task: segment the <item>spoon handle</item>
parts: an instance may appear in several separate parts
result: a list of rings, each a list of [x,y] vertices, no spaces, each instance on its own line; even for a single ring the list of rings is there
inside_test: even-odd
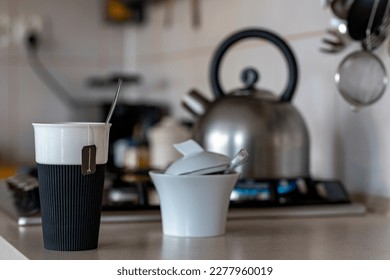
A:
[[[122,82],[122,79],[119,79],[118,82],[116,93],[112,104],[111,105],[108,115],[106,119],[106,122],[104,123],[108,124],[109,123],[111,118],[117,102],[121,86]]]
[[[247,160],[249,156],[249,155],[246,149],[243,148],[233,157],[229,165],[225,171],[224,174],[229,173],[235,169],[237,167],[245,163]]]

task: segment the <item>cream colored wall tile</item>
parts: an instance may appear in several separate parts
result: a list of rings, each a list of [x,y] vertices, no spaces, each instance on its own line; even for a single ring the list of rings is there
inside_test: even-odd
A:
[[[2,131],[0,138],[0,161],[8,160],[10,156],[8,152],[9,144],[8,138],[6,135],[8,131],[9,120],[8,99],[8,71],[6,67],[5,68],[2,62],[0,65],[0,86],[1,84],[0,93],[0,131]]]
[[[7,65],[8,59],[8,48],[5,48],[9,38],[4,29],[0,29],[0,132],[0,161],[8,160],[10,159],[9,148],[9,144],[8,137],[5,135],[8,133],[9,117],[9,112],[8,105],[9,101],[8,92],[8,69]],[[0,0],[0,17],[2,17],[1,21],[6,21],[5,16],[9,21],[8,6],[8,1]],[[5,28],[5,22],[3,27],[1,28]]]
[[[43,16],[46,25],[43,44],[39,51],[39,55],[43,63],[57,80],[69,91],[77,97],[93,104],[100,104],[101,100],[112,99],[112,92],[108,98],[108,90],[98,91],[86,87],[86,82],[88,77],[108,75],[112,71],[120,72],[123,68],[124,47],[123,34],[123,26],[107,25],[103,18],[103,1],[97,0],[76,1],[46,0],[1,0],[0,7],[8,5],[8,12],[14,21],[22,16],[38,15]],[[96,108],[75,110],[64,105],[36,75],[30,68],[27,62],[25,50],[22,46],[13,45],[7,52],[0,51],[1,72],[6,71],[6,83],[0,83],[1,101],[0,107],[7,106],[1,113],[1,127],[7,127],[5,133],[0,134],[0,149],[4,150],[3,146],[7,143],[6,152],[9,156],[7,160],[20,163],[33,162],[33,136],[31,122],[40,121],[95,120],[99,115]]]

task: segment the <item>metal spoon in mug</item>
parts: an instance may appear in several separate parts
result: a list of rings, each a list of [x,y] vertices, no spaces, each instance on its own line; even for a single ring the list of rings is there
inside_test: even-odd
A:
[[[117,88],[114,99],[112,103],[105,123],[107,124],[109,123],[113,113],[118,99],[121,86],[122,82],[122,79],[119,79],[118,82]]]
[[[249,157],[249,155],[246,149],[242,148],[236,155],[234,155],[230,162],[229,166],[224,170],[224,174],[226,174],[232,172],[236,167],[240,166],[246,162]]]

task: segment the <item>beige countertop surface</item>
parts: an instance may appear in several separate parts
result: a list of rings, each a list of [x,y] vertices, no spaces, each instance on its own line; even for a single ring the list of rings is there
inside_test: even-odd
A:
[[[224,236],[205,238],[194,238],[172,237],[163,235],[160,221],[110,223],[101,223],[98,249],[78,252],[65,252],[51,251],[43,249],[42,231],[41,226],[20,226],[5,213],[0,212],[0,247],[2,251],[1,258],[17,259],[25,257],[29,259],[85,259],[92,260],[99,259],[110,260],[187,259],[267,259],[271,260],[286,259],[298,259],[302,260],[319,259],[350,259],[354,260],[365,259],[390,259],[390,218],[380,214],[346,215],[327,217],[291,217],[281,218],[237,217],[229,218]]]

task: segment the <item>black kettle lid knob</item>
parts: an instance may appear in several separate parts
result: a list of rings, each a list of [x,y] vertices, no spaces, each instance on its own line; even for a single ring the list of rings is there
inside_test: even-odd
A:
[[[248,67],[243,70],[241,74],[241,79],[247,89],[255,88],[254,87],[259,78],[259,75],[256,69]]]

